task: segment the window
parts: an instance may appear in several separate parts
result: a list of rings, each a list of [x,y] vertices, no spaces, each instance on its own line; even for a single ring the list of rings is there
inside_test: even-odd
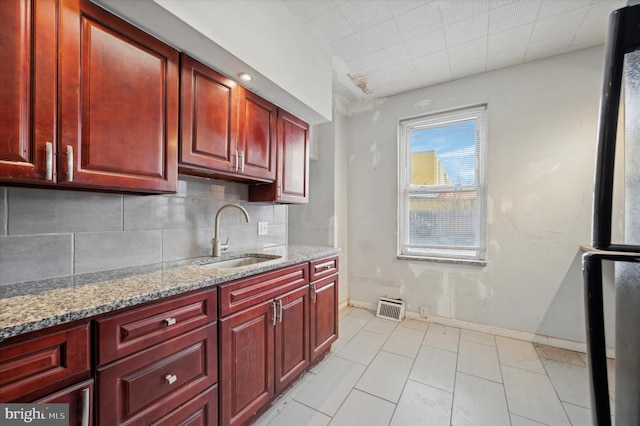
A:
[[[482,105],[404,120],[399,123],[399,190],[398,257],[471,261],[481,263],[486,262],[486,194],[484,180],[484,154],[486,142],[486,105]]]

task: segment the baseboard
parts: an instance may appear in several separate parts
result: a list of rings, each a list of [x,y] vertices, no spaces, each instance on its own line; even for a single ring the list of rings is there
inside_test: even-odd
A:
[[[451,318],[429,315],[425,318],[420,316],[417,312],[413,312],[405,311],[405,316],[411,319],[464,329],[492,334],[505,337],[542,344],[558,348],[579,352],[586,353],[586,344],[559,338],[540,335],[533,333],[480,324]],[[377,304],[352,300],[349,300],[349,306],[366,309],[375,312],[377,309]],[[615,349],[611,348],[606,348],[606,353],[608,358],[615,359]]]

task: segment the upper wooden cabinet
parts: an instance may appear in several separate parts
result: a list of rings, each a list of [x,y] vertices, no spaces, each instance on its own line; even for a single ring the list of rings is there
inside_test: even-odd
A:
[[[47,179],[47,160],[49,165],[50,174],[53,174],[54,163],[56,110],[56,5],[55,0],[16,0],[14,1],[0,1],[0,181],[10,181],[23,183],[36,182],[52,182],[52,175]]]
[[[249,201],[263,201],[285,203],[308,203],[308,178],[309,174],[308,141],[309,125],[305,122],[283,110],[278,110],[277,133],[278,146],[276,182],[269,184],[249,185]]]
[[[202,176],[223,177],[235,180],[273,181],[275,177],[276,160],[276,121],[277,107],[242,87],[232,80],[218,73],[209,67],[184,54],[182,58],[181,95],[181,119],[180,172]]]
[[[0,40],[1,81],[0,102],[2,110],[0,138],[0,180],[10,183],[53,184],[60,186],[138,192],[175,192],[177,183],[177,166],[179,54],[176,50],[86,0],[18,0],[0,3]]]

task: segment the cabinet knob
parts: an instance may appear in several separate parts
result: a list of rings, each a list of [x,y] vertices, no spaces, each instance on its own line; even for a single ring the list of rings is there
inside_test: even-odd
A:
[[[175,375],[169,374],[165,376],[165,378],[166,382],[170,385],[176,382],[177,380],[177,376]]]
[[[176,324],[177,321],[176,318],[170,317],[172,318],[167,318],[164,320],[167,326],[171,326],[175,324]]]

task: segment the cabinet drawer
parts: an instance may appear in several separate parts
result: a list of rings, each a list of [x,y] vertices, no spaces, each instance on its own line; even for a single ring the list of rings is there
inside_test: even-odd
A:
[[[199,425],[208,426],[214,426],[218,424],[218,389],[216,385],[192,399],[188,402],[158,421],[153,423],[152,426],[173,426],[177,425],[186,426],[195,426]]]
[[[21,338],[15,343],[3,344],[0,348],[0,402],[25,401],[34,399],[58,390],[90,376],[89,335],[89,326],[87,322],[82,325],[54,332],[44,333],[34,333],[32,337]]]
[[[94,380],[90,379],[49,395],[33,402],[39,404],[68,404],[69,408],[68,426],[75,426],[83,425],[83,419],[87,420],[89,426],[94,424],[92,413],[93,409],[93,404]]]
[[[103,365],[114,360],[146,348],[152,345],[176,336],[215,320],[217,316],[217,295],[216,288],[205,292],[181,297],[154,304],[145,308],[137,308],[96,321],[96,328],[98,344],[98,365]]]
[[[327,258],[314,261],[310,263],[310,280],[313,281],[333,274],[339,271],[339,259],[338,255],[333,257]]]
[[[172,339],[126,358],[98,371],[97,375],[98,389],[98,419],[100,424],[124,424],[128,425],[148,424],[159,419],[186,402],[193,396],[212,386],[217,380],[217,323],[213,323]]]
[[[309,282],[308,277],[308,265],[305,263],[254,276],[246,279],[237,280],[227,284],[223,284],[218,287],[220,295],[220,316],[222,317],[239,311],[243,309],[273,298],[279,295],[297,288]]]

